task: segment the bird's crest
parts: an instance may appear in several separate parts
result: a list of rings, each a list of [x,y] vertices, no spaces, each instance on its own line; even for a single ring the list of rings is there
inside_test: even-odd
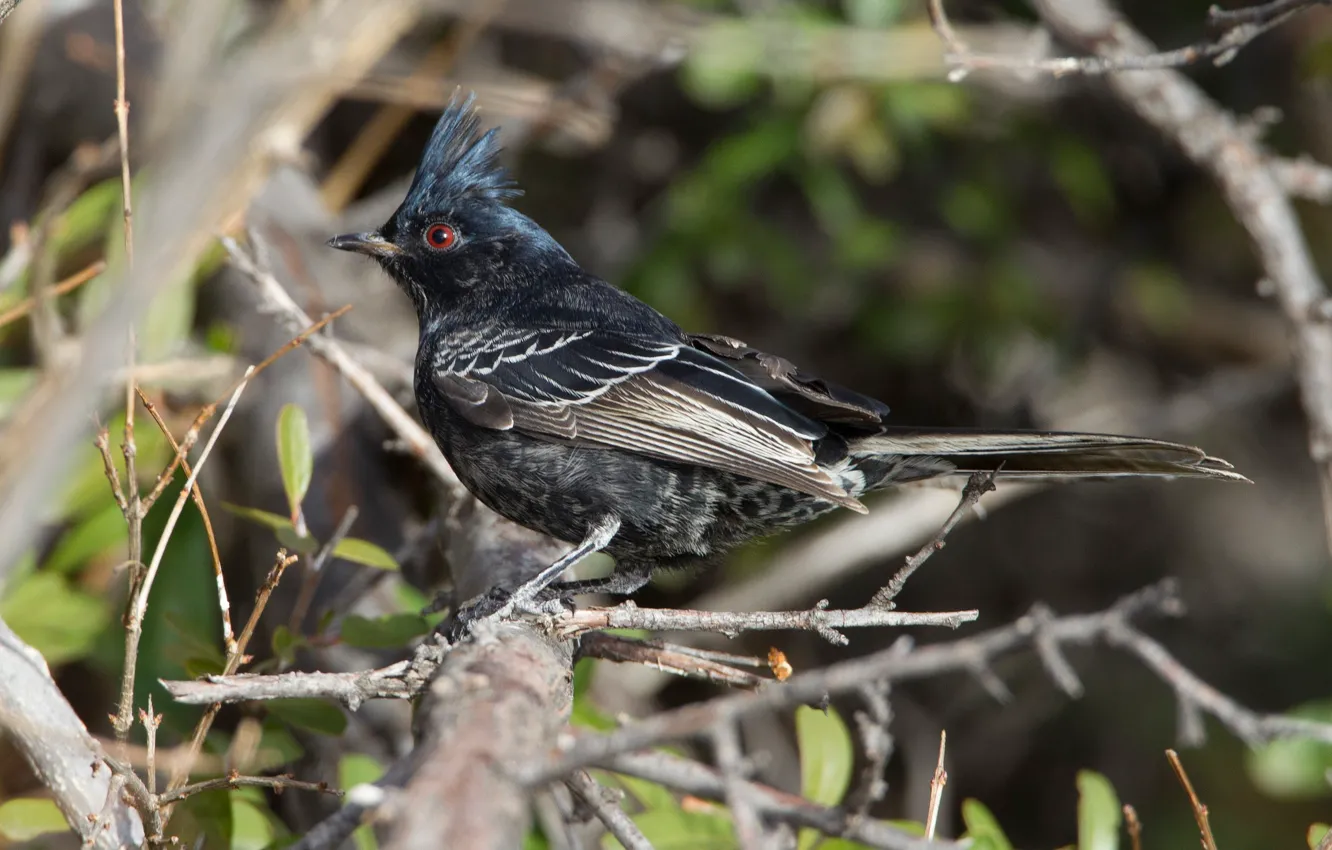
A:
[[[460,99],[455,93],[436,125],[407,195],[408,206],[425,209],[462,198],[478,198],[493,201],[501,201],[521,194],[497,158],[501,148],[498,141],[498,127],[481,134],[474,93]]]

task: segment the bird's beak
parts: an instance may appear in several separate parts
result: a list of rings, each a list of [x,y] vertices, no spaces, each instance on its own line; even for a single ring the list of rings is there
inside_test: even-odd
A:
[[[401,253],[401,248],[386,240],[376,231],[369,232],[345,234],[332,237],[327,243],[331,247],[342,250],[355,252],[376,257],[391,257]]]

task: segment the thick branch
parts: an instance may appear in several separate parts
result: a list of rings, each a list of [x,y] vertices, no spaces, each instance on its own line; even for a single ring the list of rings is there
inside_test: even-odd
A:
[[[73,830],[83,839],[85,847],[103,848],[138,847],[145,838],[140,816],[117,794],[110,794],[113,783],[110,771],[100,766],[102,751],[56,686],[41,655],[23,642],[0,620],[0,733],[16,744],[36,776],[49,791]]]

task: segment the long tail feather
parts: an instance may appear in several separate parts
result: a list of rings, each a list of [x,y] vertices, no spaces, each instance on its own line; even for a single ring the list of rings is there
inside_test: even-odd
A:
[[[850,447],[852,455],[884,455],[938,458],[952,465],[957,475],[998,469],[1004,478],[1041,478],[1188,477],[1248,481],[1226,461],[1210,456],[1197,447],[1146,438],[1080,433],[1021,431],[1000,432],[964,430],[889,428],[876,435],[855,440]]]

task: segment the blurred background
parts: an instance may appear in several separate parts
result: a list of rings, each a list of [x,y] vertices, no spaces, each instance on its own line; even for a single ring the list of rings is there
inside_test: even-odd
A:
[[[439,111],[457,86],[477,92],[485,120],[501,125],[509,164],[527,194],[516,205],[552,232],[585,267],[630,290],[693,331],[726,333],[888,402],[901,423],[1119,430],[1196,444],[1233,462],[1254,486],[1185,482],[1081,485],[999,499],[984,521],[963,525],[899,598],[904,610],[981,609],[973,631],[1010,622],[1041,600],[1062,613],[1101,609],[1137,587],[1174,575],[1190,605],[1187,618],[1146,627],[1201,677],[1249,707],[1332,718],[1332,573],[1283,320],[1260,290],[1253,250],[1211,182],[1092,80],[974,74],[957,84],[945,80],[940,46],[919,0],[496,0],[414,26],[272,170],[246,211],[279,277],[311,316],[352,303],[335,330],[406,405],[417,324],[407,302],[371,263],[323,248],[330,234],[379,226],[397,205]],[[298,350],[250,387],[203,480],[238,625],[274,556],[274,531],[222,505],[286,512],[274,451],[278,410],[292,402],[306,410],[317,451],[305,519],[324,540],[352,504],[360,510],[352,533],[393,553],[398,571],[337,560],[318,577],[287,575],[252,648],[261,668],[357,669],[392,660],[403,641],[342,629],[348,618],[412,617],[445,579],[432,481],[329,369]],[[956,676],[895,689],[890,793],[877,815],[921,819],[941,727],[950,740],[945,834],[959,834],[958,801],[982,799],[1018,847],[1055,847],[1075,840],[1078,769],[1100,770],[1143,818],[1147,848],[1194,846],[1193,816],[1161,752],[1178,740],[1172,693],[1134,660],[1102,646],[1072,654],[1088,693],[1074,702],[1057,690],[1031,652],[1009,657],[996,669],[1015,696],[999,705],[972,679]],[[0,31],[0,304],[18,305],[36,274],[55,281],[123,250],[115,147],[113,19],[110,0],[26,0]],[[90,438],[67,449],[80,459],[33,548],[0,592],[0,616],[41,652],[92,732],[107,736],[121,671],[126,531]],[[256,308],[255,288],[211,248],[193,272],[160,295],[140,327],[139,379],[176,435],[241,372],[291,336]],[[700,596],[743,609],[860,606],[902,561],[900,534],[870,557],[839,552],[838,518],[746,549],[706,576],[665,576],[639,597],[642,605],[698,605]],[[1248,46],[1229,66],[1188,71],[1218,102],[1249,120],[1277,153],[1332,161],[1332,10],[1316,9]],[[1223,848],[1301,847],[1308,823],[1332,816],[1329,749],[1293,743],[1251,753],[1225,730],[1210,725],[1207,746],[1184,754]],[[192,505],[173,536],[151,603],[138,681],[166,715],[161,746],[178,744],[198,718],[152,683],[220,668],[220,630],[207,534]],[[227,709],[208,744],[225,753],[241,730],[259,731],[259,764],[330,783],[371,775],[411,745],[408,706],[371,704],[355,714]],[[185,814],[211,846],[258,847],[310,826],[334,804],[305,794],[198,796]],[[151,177],[152,151],[136,148],[187,0],[125,0],[132,162]],[[586,709],[640,714],[708,696],[708,686],[587,667]],[[218,0],[216,39],[223,56],[317,10],[318,0]],[[1023,3],[955,0],[949,10],[973,48],[1002,52],[1025,50],[1033,21]],[[31,386],[49,340],[26,318],[0,326],[0,412],[8,416]],[[1197,41],[1211,0],[1125,1],[1121,11],[1162,47]],[[863,631],[842,649],[805,634],[766,635],[733,643],[760,655],[778,644],[800,671],[889,645],[896,633]],[[789,720],[775,716],[745,729],[748,748],[768,752],[762,777],[784,788],[799,785]],[[56,325],[71,334],[115,293],[93,281],[60,300]],[[1324,206],[1300,206],[1309,243],[1325,272],[1332,272],[1332,216]],[[170,450],[142,413],[137,424],[140,476],[150,486]],[[21,759],[0,741],[0,800],[38,792]],[[764,571],[780,559],[808,582],[776,586]],[[109,393],[102,418],[117,440],[124,411]],[[145,539],[155,541],[167,508],[148,516]]]

